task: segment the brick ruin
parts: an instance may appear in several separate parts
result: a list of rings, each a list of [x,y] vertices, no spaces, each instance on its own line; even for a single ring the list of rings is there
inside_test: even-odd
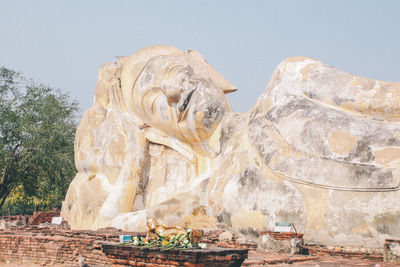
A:
[[[60,211],[56,209],[52,210],[54,211],[46,212],[36,212],[31,216],[30,217],[28,221],[28,225],[39,225],[42,223],[49,223],[51,222],[53,217],[57,217],[60,216]]]
[[[53,210],[48,212],[34,212],[33,215],[16,215],[0,217],[0,229],[5,229],[17,227],[30,226],[35,225],[39,225],[43,223],[51,223],[53,217],[57,217],[60,216],[60,211],[56,209]]]
[[[363,262],[367,264],[383,263],[383,251],[352,251],[346,248],[336,247],[332,248],[309,244],[304,247],[308,255],[269,252],[256,250],[259,245],[255,242],[236,237],[229,232],[222,230],[206,231],[201,241],[207,244],[207,249],[196,253],[173,251],[151,251],[143,252],[131,247],[118,248],[115,244],[119,242],[119,235],[136,235],[145,233],[123,231],[112,228],[107,228],[94,231],[83,231],[63,229],[58,226],[46,224],[41,226],[34,226],[16,227],[6,230],[0,230],[0,262],[35,264],[46,266],[62,265],[69,266],[84,262],[90,266],[183,266],[213,266],[212,262],[219,266],[240,266],[231,262],[244,261],[241,266],[247,266],[277,264],[288,264],[298,262],[303,262],[309,264],[319,264],[323,262],[346,264],[350,265],[356,263]],[[290,235],[281,235],[273,234],[273,238],[280,240]],[[198,259],[201,256],[210,263],[203,263]],[[226,248],[222,250],[215,247]]]
[[[85,257],[88,263],[98,265],[111,264],[106,256],[101,253],[93,242],[100,240],[116,240],[117,236],[99,232],[97,233],[49,228],[40,228],[35,226],[20,229],[4,230],[0,230],[0,261],[6,262],[27,263],[34,263],[44,265],[78,264],[79,257]]]
[[[65,221],[60,225],[50,224],[52,217],[59,216],[59,210],[51,212],[38,212],[30,216],[11,216],[0,219],[3,224],[8,223],[8,228],[0,230],[0,262],[32,264],[39,264],[43,266],[65,265],[70,266],[84,263],[97,266],[189,266],[239,266],[241,262],[243,266],[279,264],[289,264],[297,262],[303,262],[309,264],[318,264],[326,262],[333,264],[350,264],[363,262],[367,264],[383,263],[384,258],[386,266],[391,262],[398,261],[400,257],[396,256],[400,241],[388,240],[383,249],[376,249],[322,246],[315,244],[305,244],[300,255],[292,252],[266,246],[263,237],[267,236],[270,243],[290,244],[293,239],[303,239],[303,234],[292,233],[260,232],[260,237],[258,243],[237,236],[229,231],[221,230],[205,231],[201,241],[207,245],[207,249],[200,251],[160,251],[156,250],[141,251],[134,247],[116,247],[120,235],[145,235],[145,233],[124,231],[113,228],[107,228],[94,231],[70,230]]]

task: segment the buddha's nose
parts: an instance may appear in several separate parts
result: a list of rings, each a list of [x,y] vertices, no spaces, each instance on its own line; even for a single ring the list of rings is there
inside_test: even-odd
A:
[[[165,91],[169,106],[173,106],[174,102],[175,104],[178,103],[180,101],[182,94],[182,90],[180,89],[170,89]]]

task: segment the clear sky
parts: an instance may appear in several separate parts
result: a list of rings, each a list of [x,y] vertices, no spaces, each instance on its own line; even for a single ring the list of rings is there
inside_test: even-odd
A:
[[[139,49],[150,45],[163,44],[173,45],[181,49],[196,49],[239,90],[229,96],[235,111],[244,112],[249,110],[263,91],[274,69],[283,59],[293,56],[310,56],[342,70],[355,74],[381,80],[400,81],[400,1],[338,0],[251,1],[215,0],[206,1],[162,0],[157,1],[113,0],[68,0],[63,1],[47,0],[0,0],[0,65],[23,72],[26,76],[71,93],[79,102],[82,110],[89,108],[93,102],[93,95],[96,84],[98,68],[106,62],[113,61],[115,56],[131,55]]]

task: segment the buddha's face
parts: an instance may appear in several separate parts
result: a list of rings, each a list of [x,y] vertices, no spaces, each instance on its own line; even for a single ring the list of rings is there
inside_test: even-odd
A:
[[[146,66],[137,80],[138,92],[142,92],[141,102],[137,104],[143,107],[144,114],[143,115],[150,126],[157,128],[168,134],[176,137],[182,141],[192,144],[200,143],[208,139],[217,128],[226,112],[231,110],[230,104],[224,94],[223,90],[219,88],[213,83],[209,77],[204,77],[200,75],[201,71],[196,72],[196,66],[189,65],[184,59],[165,56],[161,56],[151,60]]]

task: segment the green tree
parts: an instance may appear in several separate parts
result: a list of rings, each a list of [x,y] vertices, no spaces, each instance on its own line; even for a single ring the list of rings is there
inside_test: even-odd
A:
[[[19,73],[1,66],[0,71],[0,209],[2,208],[6,200],[14,191],[27,197],[35,197],[39,199],[47,199],[52,198],[61,203],[69,184],[75,173],[73,154],[73,147],[76,125],[77,102],[71,99],[68,95],[44,85],[35,83],[25,78]]]

